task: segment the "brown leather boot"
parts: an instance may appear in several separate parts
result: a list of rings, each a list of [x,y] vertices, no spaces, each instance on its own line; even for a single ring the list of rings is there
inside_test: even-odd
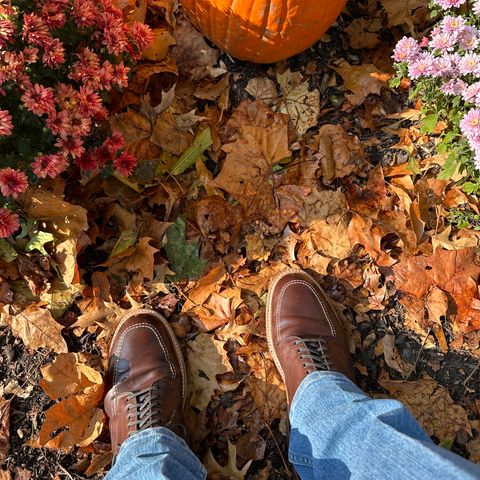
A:
[[[105,410],[110,420],[110,430],[113,453],[117,454],[121,445],[130,435],[150,427],[166,427],[185,437],[185,428],[183,424],[183,411],[186,394],[186,371],[180,346],[168,322],[158,313],[145,309],[137,309],[123,318],[116,330],[110,345],[107,379],[111,388],[105,398]]]
[[[275,277],[271,284],[268,296],[266,313],[267,335],[270,352],[287,388],[287,399],[289,406],[301,381],[310,373],[323,370],[341,372],[354,381],[353,367],[345,334],[339,320],[326,295],[316,280],[304,271],[291,269]]]

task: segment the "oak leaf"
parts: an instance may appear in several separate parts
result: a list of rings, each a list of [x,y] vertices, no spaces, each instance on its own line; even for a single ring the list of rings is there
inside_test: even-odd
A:
[[[68,451],[75,446],[84,446],[89,444],[99,436],[102,430],[104,414],[97,406],[103,397],[103,380],[101,374],[85,364],[81,359],[80,354],[70,353],[59,355],[53,363],[42,367],[43,380],[42,385],[47,394],[52,394],[53,399],[63,399],[45,411],[45,420],[40,430],[38,444],[48,448]],[[58,433],[59,429],[63,429]]]
[[[252,460],[248,461],[240,471],[237,466],[237,453],[236,446],[231,443],[229,439],[227,439],[228,445],[228,464],[222,467],[215,459],[210,449],[208,451],[203,462],[208,474],[213,478],[217,478],[214,476],[220,476],[220,478],[227,478],[231,480],[244,480],[251,464]]]

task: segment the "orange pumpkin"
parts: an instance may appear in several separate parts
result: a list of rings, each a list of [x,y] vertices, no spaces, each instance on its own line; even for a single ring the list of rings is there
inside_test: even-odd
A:
[[[271,63],[290,57],[308,48],[319,39],[335,20],[345,5],[346,0],[182,0],[182,4],[192,21],[205,36],[233,57],[258,63]]]

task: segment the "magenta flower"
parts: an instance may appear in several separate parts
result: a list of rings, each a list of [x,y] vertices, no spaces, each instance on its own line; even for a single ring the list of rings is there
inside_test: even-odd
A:
[[[475,105],[480,107],[480,82],[475,82],[462,91],[462,97],[463,97],[465,101],[475,104]]]
[[[64,171],[65,171],[68,165],[68,161],[66,157],[62,155],[58,154],[54,154],[50,155],[43,155],[37,156],[31,166],[32,170],[38,178],[45,178],[48,176],[52,178],[55,178]]]
[[[47,88],[36,83],[32,88],[30,88],[22,95],[21,99],[27,109],[36,115],[41,116],[44,114],[50,114],[55,111],[55,104],[52,87]]]
[[[478,46],[479,38],[479,32],[477,28],[473,26],[465,26],[459,34],[458,38],[458,42],[461,48],[465,50],[474,50]]]
[[[451,79],[440,86],[440,90],[445,94],[457,96],[457,95],[461,95],[467,86],[467,85],[463,80],[459,79]]]
[[[137,160],[131,153],[127,152],[123,152],[122,154],[115,159],[113,163],[115,168],[122,176],[127,177],[131,175],[137,164]]]
[[[440,50],[442,52],[448,52],[452,51],[456,43],[456,34],[441,31],[437,34],[433,34],[429,43],[430,47],[436,50]]]
[[[440,25],[443,32],[456,34],[461,32],[466,24],[466,20],[463,17],[457,16],[446,15],[443,19]]]

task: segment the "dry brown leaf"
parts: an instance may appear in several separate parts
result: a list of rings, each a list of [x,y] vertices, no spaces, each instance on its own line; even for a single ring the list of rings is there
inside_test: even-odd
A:
[[[127,145],[134,142],[144,139],[147,139],[150,135],[152,127],[149,119],[134,110],[128,110],[127,112],[121,113],[110,117],[110,124],[113,131],[119,131],[124,137]]]
[[[469,460],[475,463],[480,463],[480,434],[477,432],[476,436],[471,440],[467,443],[466,447],[469,453],[470,453],[470,457]]]
[[[227,274],[223,263],[213,267],[208,273],[198,280],[196,286],[187,292],[188,300],[183,304],[182,312],[186,312],[195,307],[203,305],[212,293],[217,292],[219,288],[225,279]]]
[[[3,464],[8,456],[9,452],[10,444],[10,402],[0,397],[0,464]]]
[[[384,388],[396,399],[402,402],[406,406],[429,435],[437,437],[441,441],[447,439],[454,439],[457,433],[463,429],[471,435],[471,428],[467,413],[464,408],[453,401],[447,389],[428,376],[413,382],[397,381],[379,378],[379,383]]]
[[[271,106],[276,100],[278,96],[277,89],[276,85],[274,81],[268,78],[264,77],[254,77],[249,80],[245,90],[256,99],[264,101],[267,105]]]
[[[182,131],[178,126],[175,117],[169,112],[164,112],[157,117],[149,140],[167,152],[179,156],[189,147],[193,140],[193,135],[186,131]]]
[[[415,366],[404,361],[401,357],[395,344],[395,336],[392,332],[388,332],[383,338],[379,340],[379,344],[383,346],[383,350],[385,361],[389,367],[403,374],[404,378],[408,378],[414,370]]]
[[[149,281],[153,279],[154,275],[154,255],[160,250],[150,245],[151,238],[147,237],[144,237],[140,239],[133,252],[126,262],[125,267],[129,272],[137,272],[140,276],[142,282],[144,278]]]
[[[314,156],[318,157],[323,176],[328,180],[332,180],[336,178],[342,178],[351,174],[358,172],[365,162],[365,158],[363,150],[356,136],[348,135],[344,128],[340,125],[323,125],[315,139],[318,145],[318,153]]]
[[[370,49],[376,47],[380,41],[380,37],[377,32],[382,28],[381,20],[377,18],[373,20],[361,18],[356,18],[343,30],[350,36],[350,46],[355,49],[361,49],[366,48]]]
[[[231,443],[229,439],[227,439],[228,445],[228,464],[222,467],[215,459],[210,449],[208,451],[204,458],[203,463],[208,473],[210,478],[217,478],[218,475],[221,478],[227,478],[231,480],[244,480],[248,470],[252,462],[252,459],[246,463],[240,471],[237,467],[237,453],[236,446]]]
[[[243,208],[245,221],[261,219],[272,225],[281,231],[294,214],[300,210],[303,204],[303,198],[309,189],[298,185],[288,184],[288,170],[286,176],[281,173],[274,173],[271,167],[290,156],[290,152],[288,148],[288,129],[285,116],[281,114],[274,114],[260,101],[254,102],[244,102],[238,110],[243,112],[246,108],[244,104],[249,103],[258,107],[258,111],[252,123],[247,123],[249,117],[239,114],[234,114],[226,126],[232,128],[235,133],[231,136],[233,141],[224,145],[223,149],[227,154],[220,173],[211,184],[226,191],[236,198]]]
[[[282,113],[288,114],[299,136],[303,136],[309,128],[316,126],[318,117],[320,113],[320,92],[316,89],[310,91],[308,80],[303,80],[303,75],[299,72],[293,72],[288,69],[282,74],[277,74],[277,78],[283,98],[281,104],[277,105],[276,110]]]
[[[148,0],[148,7],[154,11],[162,14],[170,25],[174,27],[176,23],[174,13],[178,7],[178,0]]]
[[[172,54],[178,66],[179,73],[185,75],[186,77],[197,81],[216,77],[219,73],[213,67],[217,62],[219,54],[218,50],[211,48],[207,43],[203,35],[188,22],[184,20],[177,24],[174,33],[174,37],[177,43],[172,49]]]
[[[217,375],[228,372],[233,370],[224,347],[225,342],[216,340],[214,334],[200,333],[193,340],[188,342],[187,347],[187,366],[189,374],[188,378],[189,382],[189,402],[190,406],[202,411],[206,409],[215,391],[221,389],[216,377]]]
[[[393,75],[381,72],[374,64],[351,65],[343,59],[338,65],[332,68],[344,79],[344,90],[353,93],[346,93],[346,97],[352,105],[357,106],[362,104],[369,94],[380,94],[383,87],[388,88],[388,82]]]
[[[15,315],[4,315],[4,321],[12,330],[15,336],[21,338],[25,345],[35,350],[43,348],[47,351],[53,351],[57,353],[67,352],[67,345],[61,334],[63,327],[54,320],[49,310],[45,308],[46,302],[30,304],[26,309]]]
[[[265,293],[271,280],[274,276],[288,268],[287,265],[280,263],[273,263],[260,269],[259,273],[242,277],[239,275],[236,281],[236,286],[242,289],[252,291],[260,297]]]
[[[257,407],[263,420],[269,425],[276,419],[280,419],[286,416],[287,401],[285,387],[283,382],[272,360],[261,353],[253,353],[244,357],[251,370],[251,374],[248,378],[248,384]]]
[[[426,7],[428,3],[424,0],[380,0],[387,14],[388,18],[388,24],[390,27],[407,24],[409,26],[411,34],[415,36],[415,11],[417,8]]]
[[[148,49],[144,50],[142,55],[143,59],[151,61],[160,61],[164,59],[167,55],[168,51],[170,47],[176,44],[175,40],[172,36],[167,29],[159,28],[155,28],[153,31],[154,39],[152,45]]]
[[[455,317],[455,323],[457,328],[465,333],[480,328],[480,303],[478,299],[478,290],[477,283],[480,272],[480,268],[476,262],[476,257],[474,249],[466,249],[449,251],[437,248],[434,254],[430,256],[404,256],[393,268],[394,275],[393,279],[398,289],[420,298],[424,297],[431,287],[436,286],[440,288],[451,295],[457,306],[457,313]]]
[[[82,362],[79,354],[70,353],[61,355],[51,364],[41,367],[44,378],[42,385],[46,392],[50,392],[55,399],[64,398],[45,412],[45,420],[40,430],[38,444],[50,448],[68,451],[75,446],[86,446],[93,442],[102,432],[104,412],[97,407],[103,396],[103,379],[101,374]]]

